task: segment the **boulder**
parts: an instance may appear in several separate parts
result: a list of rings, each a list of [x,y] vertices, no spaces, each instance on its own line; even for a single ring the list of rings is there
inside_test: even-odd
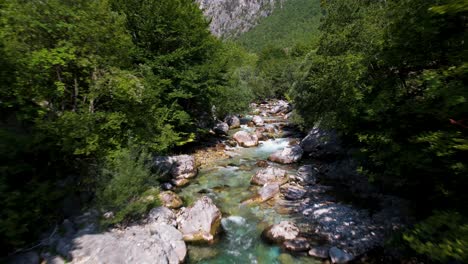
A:
[[[185,241],[196,241],[212,243],[219,230],[222,215],[219,209],[217,208],[209,197],[204,196],[200,199],[191,207],[182,209],[177,218],[178,229],[182,232]]]
[[[310,247],[310,245],[307,239],[302,237],[301,237],[294,238],[296,239],[286,241],[283,243],[283,247],[287,250],[294,252],[301,252],[308,251]]]
[[[187,155],[181,155],[177,156],[165,156],[155,157],[152,165],[152,169],[157,172],[164,177],[169,177],[174,185],[178,186],[182,186],[188,183],[188,179],[192,178],[196,176],[198,171],[197,170],[195,159],[193,156]]]
[[[280,185],[277,183],[268,183],[263,186],[263,187],[259,189],[258,193],[260,201],[263,202],[267,201],[267,200],[271,199],[277,195],[280,191]]]
[[[308,255],[316,258],[327,259],[329,258],[329,248],[327,247],[313,247],[308,251]]]
[[[224,122],[219,122],[221,123],[217,123],[213,128],[213,130],[216,134],[221,135],[227,135],[227,134],[229,130],[229,126],[228,124]]]
[[[173,226],[176,226],[177,224],[176,220],[176,216],[171,210],[166,207],[157,207],[152,209],[149,213],[147,218],[147,222],[150,224],[161,224],[161,223]]]
[[[163,224],[152,225],[149,229],[145,226],[132,226],[122,231],[116,229],[109,232],[98,234],[90,234],[77,237],[72,241],[73,245],[72,249],[70,253],[72,263],[154,263],[155,259],[159,263],[176,264],[184,262],[187,252],[186,246],[181,233],[175,227]]]
[[[241,122],[240,124],[240,120],[237,116],[231,115],[230,115],[226,117],[224,121],[228,124],[229,128],[232,129],[240,128]]]
[[[274,243],[279,244],[283,243],[285,241],[292,240],[297,238],[299,234],[299,228],[295,225],[292,223],[288,221],[283,221],[278,224],[269,227],[263,231],[262,236],[269,241]]]
[[[269,112],[272,114],[285,114],[291,112],[292,108],[290,104],[287,102],[283,100],[278,100]]]
[[[269,156],[268,160],[275,162],[283,164],[289,164],[294,163],[298,161],[302,158],[303,152],[302,148],[300,146],[296,145],[295,146],[291,146],[287,147],[282,150],[276,152]]]
[[[308,134],[301,142],[301,146],[304,152],[315,158],[324,158],[332,156],[336,156],[343,152],[341,142],[337,134],[334,130],[324,130],[317,127],[314,127]]]
[[[307,191],[302,187],[298,185],[291,184],[287,184],[281,187],[281,192],[287,200],[297,200],[301,199],[306,195]]]
[[[316,184],[317,178],[318,170],[311,165],[302,165],[298,170],[296,174],[295,178],[299,184],[304,185]]]
[[[285,184],[288,180],[288,176],[286,171],[282,169],[269,166],[270,167],[260,169],[256,174],[252,177],[251,182],[253,184],[262,186],[268,183],[272,183],[275,182],[281,184]]]
[[[239,131],[233,135],[234,140],[236,140],[240,146],[245,147],[254,147],[258,145],[258,139],[256,135],[252,135],[247,132],[243,131]]]
[[[180,208],[183,204],[183,202],[181,198],[175,193],[171,191],[164,191],[159,194],[159,196],[158,196],[163,206],[167,207],[171,209],[175,209]]]
[[[336,247],[332,247],[329,251],[329,255],[332,262],[332,263],[341,264],[347,263],[353,260],[354,258],[352,255],[347,253],[340,249]]]
[[[264,121],[262,117],[258,116],[254,116],[252,120],[253,123],[257,126],[262,126],[264,125]]]

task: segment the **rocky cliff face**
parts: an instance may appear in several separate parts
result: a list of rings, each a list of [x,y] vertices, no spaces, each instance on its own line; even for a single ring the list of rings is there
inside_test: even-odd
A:
[[[213,34],[220,37],[227,38],[237,36],[249,30],[255,26],[260,18],[270,15],[274,9],[275,3],[281,4],[284,0],[195,0],[208,18],[212,19],[210,27]]]

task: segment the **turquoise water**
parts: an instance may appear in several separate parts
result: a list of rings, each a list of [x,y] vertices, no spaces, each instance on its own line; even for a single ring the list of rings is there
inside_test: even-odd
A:
[[[262,231],[268,226],[279,222],[283,220],[294,219],[294,215],[281,214],[282,208],[273,201],[255,205],[245,205],[241,202],[251,197],[256,193],[257,187],[250,185],[250,179],[259,168],[255,163],[259,160],[265,160],[272,153],[283,148],[289,144],[290,139],[278,139],[262,142],[257,148],[238,148],[228,151],[232,158],[222,159],[209,167],[201,168],[199,174],[190,185],[181,190],[180,195],[185,201],[189,203],[204,195],[209,196],[221,210],[223,214],[222,224],[224,232],[216,243],[210,246],[200,246],[190,245],[188,263],[286,263],[322,263],[309,257],[294,257],[282,251],[279,247],[264,243],[261,238]],[[282,166],[282,168],[289,170],[293,173],[297,167],[293,166]],[[250,129],[243,126],[243,130]]]

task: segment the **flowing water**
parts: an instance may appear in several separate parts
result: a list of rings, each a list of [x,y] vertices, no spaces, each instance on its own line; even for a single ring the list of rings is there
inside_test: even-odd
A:
[[[183,188],[179,194],[189,203],[204,195],[209,196],[221,210],[223,214],[222,225],[224,232],[216,243],[210,246],[206,245],[190,245],[188,263],[293,263],[322,263],[310,257],[292,256],[283,251],[279,247],[265,243],[261,238],[262,231],[269,225],[278,223],[282,220],[294,220],[295,216],[286,212],[280,205],[273,200],[260,204],[248,205],[241,203],[253,196],[258,188],[250,184],[251,177],[260,169],[255,163],[259,160],[266,160],[270,154],[287,146],[292,138],[282,138],[261,141],[259,147],[249,148],[236,147],[226,152],[232,157],[218,160],[213,164],[201,168],[198,175],[189,186]],[[297,165],[288,166],[274,165],[289,170],[292,174],[297,169]],[[242,126],[241,130],[252,131],[252,127]],[[230,132],[231,135],[238,130]]]

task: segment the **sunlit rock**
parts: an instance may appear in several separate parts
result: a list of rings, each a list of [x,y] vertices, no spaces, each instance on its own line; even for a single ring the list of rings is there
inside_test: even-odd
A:
[[[276,182],[276,183],[283,184],[287,182],[288,180],[288,176],[286,171],[282,169],[273,167],[269,167],[260,169],[251,179],[251,183],[254,184],[263,186],[264,184]]]
[[[202,241],[210,243],[214,241],[215,235],[218,233],[221,221],[222,215],[220,211],[209,197],[204,196],[200,199],[191,207],[182,209],[177,218],[178,229],[182,232],[185,241]]]
[[[258,145],[258,138],[256,135],[252,135],[247,132],[243,131],[239,131],[233,135],[234,140],[236,140],[240,146],[245,147],[254,147]]]

